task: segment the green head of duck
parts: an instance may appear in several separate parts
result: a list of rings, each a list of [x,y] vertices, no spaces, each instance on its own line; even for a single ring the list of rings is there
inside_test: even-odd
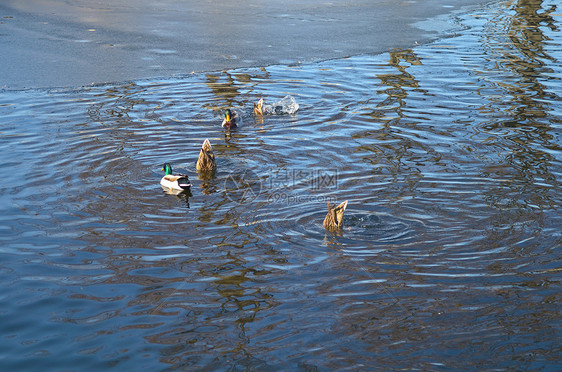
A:
[[[230,109],[227,109],[225,112],[225,118],[227,122],[231,122],[232,118],[232,113]]]
[[[162,171],[165,171],[165,175],[171,175],[172,173],[172,168],[170,164],[169,163],[165,163],[163,166]]]

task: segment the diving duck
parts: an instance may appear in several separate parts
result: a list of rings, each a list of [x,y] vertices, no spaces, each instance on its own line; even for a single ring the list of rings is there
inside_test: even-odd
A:
[[[328,230],[333,230],[340,229],[343,225],[343,215],[345,210],[347,206],[348,201],[347,200],[336,206],[332,207],[328,201],[328,213],[325,218],[323,222],[323,226]]]
[[[212,171],[216,170],[216,165],[215,156],[213,152],[212,147],[209,140],[205,139],[202,145],[197,163],[196,164],[196,168],[197,172],[205,172]]]
[[[254,103],[254,106],[253,111],[255,115],[264,115],[264,111],[263,104],[264,101],[263,98],[259,98],[261,99],[256,103]]]
[[[165,163],[161,170],[166,172],[161,180],[160,184],[165,187],[169,189],[178,190],[189,190],[191,186],[188,176],[184,174],[173,174],[172,168],[169,163]]]
[[[235,128],[241,125],[241,118],[237,111],[233,109],[227,109],[225,112],[225,117],[222,123],[222,127],[229,129]]]

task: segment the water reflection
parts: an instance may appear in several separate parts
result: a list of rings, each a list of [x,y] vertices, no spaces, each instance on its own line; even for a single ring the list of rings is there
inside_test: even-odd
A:
[[[492,88],[500,89],[502,93],[494,98],[491,105],[487,105],[482,110],[496,109],[494,115],[500,119],[481,123],[481,128],[496,137],[496,146],[510,150],[504,159],[500,159],[497,163],[517,172],[516,179],[521,182],[506,182],[500,190],[490,191],[488,198],[497,207],[552,207],[557,203],[549,197],[549,187],[541,186],[553,181],[556,177],[551,171],[553,157],[547,149],[553,138],[552,129],[548,123],[552,123],[550,102],[560,101],[559,97],[542,83],[545,77],[555,72],[545,65],[558,61],[549,54],[543,45],[550,39],[544,35],[543,27],[553,31],[557,29],[551,14],[557,7],[551,6],[547,10],[542,9],[542,1],[518,1],[513,8],[513,17],[497,16],[491,20],[483,40],[486,55],[495,57],[486,64],[490,67],[482,79]],[[497,171],[491,167],[483,176],[500,178],[510,171]],[[508,199],[500,194],[512,195]],[[499,64],[492,63],[499,59]]]
[[[183,283],[175,292],[163,297],[154,298],[153,302],[159,304],[159,308],[182,309],[182,321],[170,330],[153,335],[148,338],[151,343],[167,345],[167,351],[161,357],[162,362],[175,365],[185,358],[189,360],[193,357],[191,349],[200,345],[207,345],[219,353],[238,361],[244,365],[253,359],[251,351],[247,349],[250,340],[246,335],[246,328],[260,312],[271,308],[275,303],[271,295],[265,290],[256,285],[255,280],[261,276],[270,274],[270,272],[249,267],[246,261],[228,249],[227,246],[223,246],[226,251],[216,266],[207,266],[203,260],[198,274],[205,283],[210,283],[204,303],[204,298],[198,298],[198,294],[191,289],[181,287],[193,287],[194,283]],[[205,355],[199,355],[199,362],[212,363],[210,358],[205,362]],[[185,261],[185,269],[190,269],[192,265]],[[175,314],[168,311],[162,314],[170,316]]]
[[[558,325],[560,234],[560,100],[557,88],[561,43],[550,2],[511,2],[460,18],[471,26],[466,32],[440,44],[318,63],[191,75],[187,78],[118,84],[71,91],[27,91],[0,95],[3,141],[0,145],[0,243],[0,276],[5,289],[0,304],[7,318],[2,324],[6,365],[16,370],[46,362],[71,370],[77,365],[116,366],[121,369],[185,369],[264,368],[294,370],[298,368],[357,369],[375,365],[390,369],[434,369],[437,361],[447,368],[547,368],[560,343],[553,332]],[[295,96],[302,108],[297,116],[271,116],[226,135],[220,124],[221,109],[232,105],[250,109],[258,96],[281,98],[287,94]],[[193,185],[190,194],[168,195],[160,188],[160,165],[167,160],[189,175]],[[341,233],[327,233],[322,227],[328,197],[351,200]],[[212,177],[196,177],[195,164],[204,138],[211,139],[219,168]],[[310,174],[337,169],[337,186],[311,187]],[[31,169],[40,187],[22,187],[13,179],[26,179]],[[282,178],[299,172],[310,177]],[[468,362],[455,356],[471,354]]]
[[[411,194],[417,183],[422,177],[420,169],[417,165],[427,160],[434,161],[439,161],[439,155],[432,150],[430,146],[416,140],[414,136],[408,134],[410,128],[416,128],[417,120],[404,111],[407,106],[407,100],[410,93],[415,90],[421,93],[425,93],[415,76],[409,72],[409,66],[418,66],[423,63],[413,50],[395,50],[389,53],[389,60],[388,65],[397,71],[393,72],[376,74],[377,79],[376,83],[377,94],[384,95],[384,99],[376,104],[373,111],[367,113],[374,121],[382,123],[380,130],[371,130],[354,135],[354,138],[361,138],[370,137],[376,141],[376,145],[361,145],[357,151],[368,151],[374,154],[363,158],[384,173],[394,174],[393,183],[405,182],[404,187],[397,198],[401,198],[404,194]],[[431,154],[433,159],[425,158]]]
[[[174,195],[180,200],[184,201],[188,210],[190,207],[189,202],[189,198],[193,196],[191,190],[181,190],[169,189],[163,186],[162,187],[163,191],[167,194]]]
[[[220,121],[222,121],[222,111],[227,108],[240,107],[248,103],[248,95],[251,95],[257,85],[262,81],[266,81],[269,76],[269,72],[264,69],[254,70],[252,74],[246,73],[225,71],[220,73],[209,73],[205,74],[206,79],[205,83],[219,102],[219,104],[215,103],[210,103],[217,106],[209,106],[209,104],[204,104],[204,106],[215,110],[219,109],[221,117]],[[249,107],[246,109],[249,111]]]

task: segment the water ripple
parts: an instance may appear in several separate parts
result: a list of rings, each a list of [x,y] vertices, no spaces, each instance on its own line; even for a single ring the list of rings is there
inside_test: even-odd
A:
[[[0,96],[1,131],[0,156],[0,274],[5,291],[0,298],[6,321],[3,327],[5,355],[29,355],[26,366],[10,357],[7,366],[19,370],[47,359],[62,368],[83,364],[139,368],[141,355],[147,368],[217,368],[234,363],[276,369],[362,369],[365,365],[433,369],[437,360],[447,368],[467,368],[450,355],[470,354],[475,367],[542,369],[559,344],[551,331],[558,325],[561,191],[560,83],[562,48],[552,0],[530,5],[508,1],[458,14],[459,34],[437,43],[378,55],[364,55],[310,64],[243,69],[66,90],[3,92]],[[272,103],[290,93],[301,106],[297,114],[253,117],[251,105],[261,97]],[[163,162],[190,175],[192,192],[170,196],[159,186]],[[194,167],[204,138],[212,142],[219,169],[212,179],[199,178]],[[329,232],[321,226],[329,203],[350,200],[341,231]],[[246,120],[243,127],[226,133],[220,125],[224,108],[237,107]],[[54,337],[75,342],[64,345]]]

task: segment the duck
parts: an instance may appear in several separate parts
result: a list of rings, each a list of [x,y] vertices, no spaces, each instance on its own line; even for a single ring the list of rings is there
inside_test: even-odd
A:
[[[255,115],[262,116],[264,115],[264,111],[263,102],[264,102],[263,98],[259,98],[261,99],[256,103],[254,103],[254,106],[253,111]]]
[[[200,151],[198,160],[196,164],[196,168],[197,172],[208,172],[216,170],[216,163],[215,156],[213,152],[212,147],[209,140],[205,139],[203,143]]]
[[[166,162],[161,170],[165,172],[165,174],[162,178],[160,184],[165,187],[169,189],[181,191],[185,190],[189,190],[192,186],[187,175],[183,174],[173,174],[172,168],[170,164]]]
[[[328,204],[328,212],[323,222],[324,228],[328,230],[335,230],[340,229],[343,225],[343,215],[348,203],[347,200],[336,206],[331,206],[329,201]]]
[[[229,129],[235,128],[241,125],[241,121],[242,123],[241,117],[236,110],[232,109],[228,109],[226,110],[225,111],[225,117],[222,123],[222,127]]]

